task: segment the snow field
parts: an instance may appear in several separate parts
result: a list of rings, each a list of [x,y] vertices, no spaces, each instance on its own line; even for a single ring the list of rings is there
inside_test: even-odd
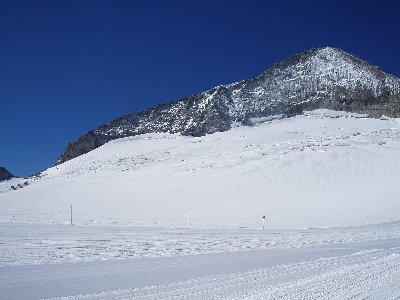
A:
[[[218,230],[190,229],[140,228],[109,226],[85,226],[22,224],[0,224],[0,267],[9,266],[90,262],[95,261],[105,261],[149,257],[179,256],[208,254],[212,253],[246,251],[264,249],[279,249],[312,247],[347,243],[400,238],[400,223],[395,222],[385,224],[356,227],[282,230],[274,230],[270,229],[262,230],[241,229],[231,230],[222,229]]]
[[[133,300],[168,299],[230,299],[235,300],[244,299],[248,300],[277,299],[398,299],[400,295],[400,248],[395,248],[363,251],[348,255],[316,259],[299,263],[292,263],[274,266],[269,268],[255,269],[249,271],[210,276],[166,284],[156,285],[133,289],[127,289],[70,297],[56,298],[65,300],[70,299],[94,300],[99,299],[129,299]]]
[[[73,204],[75,224],[114,224],[141,227],[188,227],[186,215],[190,214],[190,227],[195,228],[237,228],[242,227],[261,228],[261,216],[266,215],[268,228],[297,228],[343,226],[387,222],[400,219],[400,208],[398,204],[400,168],[400,128],[398,119],[373,119],[352,114],[318,110],[301,116],[258,124],[252,127],[240,127],[224,132],[197,138],[166,134],[148,134],[113,141],[85,155],[44,171],[40,177],[29,180],[30,185],[16,191],[11,191],[7,182],[0,184],[0,223],[47,223],[64,224],[69,222],[69,207]]]

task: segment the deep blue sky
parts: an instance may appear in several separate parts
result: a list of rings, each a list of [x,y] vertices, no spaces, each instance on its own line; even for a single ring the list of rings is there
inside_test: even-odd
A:
[[[282,59],[309,48],[329,45],[341,48],[369,61],[389,73],[400,76],[400,6],[399,1],[306,1],[232,1],[149,1],[100,1],[36,1],[0,0],[0,166],[4,166],[17,175],[28,175],[53,165],[68,143],[90,130],[117,117],[146,109],[158,103],[167,102],[214,87],[255,76]]]

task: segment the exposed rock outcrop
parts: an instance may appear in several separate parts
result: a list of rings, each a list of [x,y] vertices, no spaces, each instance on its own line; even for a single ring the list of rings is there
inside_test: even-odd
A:
[[[278,115],[295,115],[307,110],[323,108],[368,114],[373,117],[387,116],[400,118],[400,80],[392,75],[388,75],[369,63],[339,49],[328,47],[309,50],[291,57],[274,65],[259,76],[229,85],[216,87],[208,91],[173,102],[156,106],[143,112],[127,115],[103,125],[70,143],[56,163],[59,164],[90,151],[112,140],[124,137],[153,132],[180,133],[184,135],[200,136],[211,133],[229,130],[235,123],[248,124],[249,119]]]
[[[10,173],[6,168],[2,167],[0,167],[0,182],[3,181],[8,180],[15,177],[15,176]]]

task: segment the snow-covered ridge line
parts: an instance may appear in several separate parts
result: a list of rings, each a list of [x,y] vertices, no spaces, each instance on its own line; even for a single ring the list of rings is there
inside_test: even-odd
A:
[[[77,140],[70,143],[57,162],[61,163],[88,152],[114,139],[154,132],[179,133],[183,135],[196,136],[225,131],[242,124],[249,123],[251,119],[263,118],[275,115],[297,115],[305,111],[321,108],[367,114],[373,117],[389,116],[390,117],[400,117],[400,79],[381,71],[376,67],[358,58],[339,49],[326,47],[324,48],[312,49],[293,56],[273,66],[259,76],[232,84],[218,86],[205,92],[190,96],[174,102],[158,105],[146,111],[116,119],[89,132]]]

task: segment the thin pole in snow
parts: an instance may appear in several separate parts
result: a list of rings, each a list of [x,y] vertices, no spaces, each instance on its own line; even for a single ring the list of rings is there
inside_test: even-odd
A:
[[[189,228],[190,226],[190,215],[188,212],[187,217],[187,224]]]
[[[263,231],[265,228],[265,218],[267,217],[263,216],[262,223],[263,221]]]
[[[73,225],[73,219],[72,208],[72,204],[70,207],[70,224]]]

